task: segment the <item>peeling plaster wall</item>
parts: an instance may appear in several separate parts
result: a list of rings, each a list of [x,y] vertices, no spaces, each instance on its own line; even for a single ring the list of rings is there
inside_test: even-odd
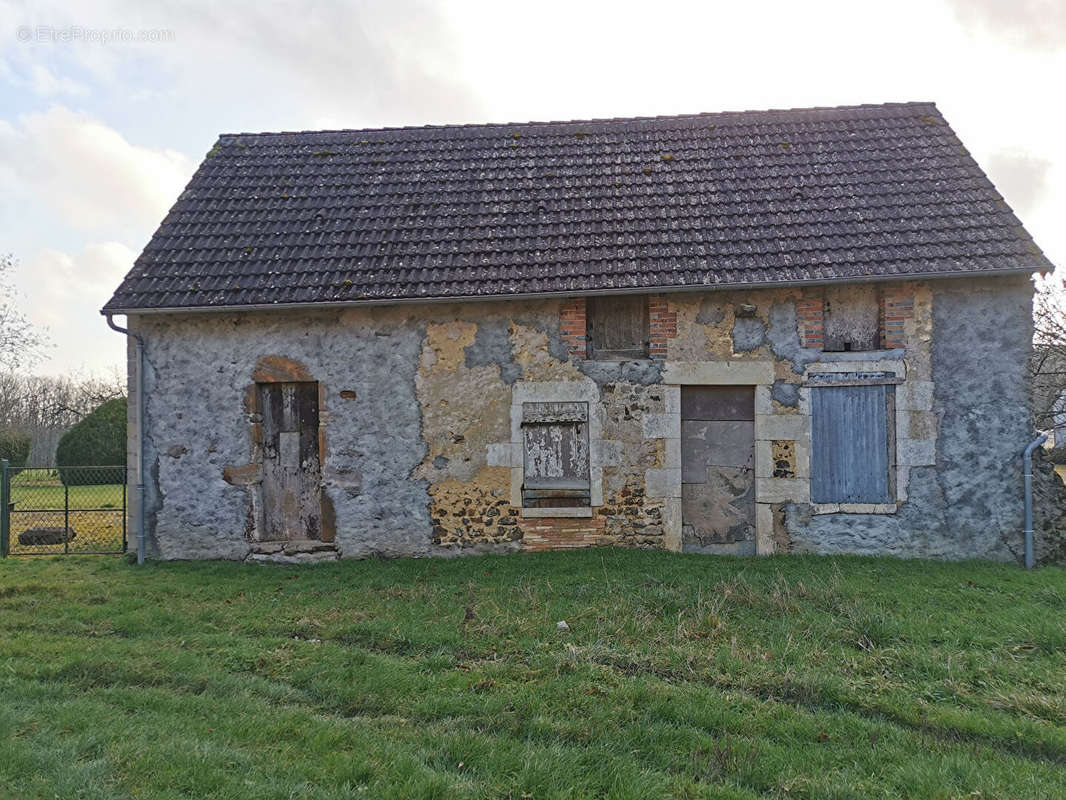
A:
[[[147,372],[146,453],[150,557],[245,559],[257,534],[254,427],[244,401],[259,359],[273,355],[297,363],[322,386],[323,488],[334,510],[337,546],[343,557],[452,554],[551,547],[601,544],[675,548],[670,531],[679,526],[679,502],[671,484],[680,471],[679,435],[671,430],[678,389],[663,385],[664,367],[671,363],[764,364],[768,375],[760,407],[768,472],[758,483],[765,540],[779,551],[891,553],[908,556],[1009,558],[1020,530],[1020,482],[1016,454],[1029,438],[1029,420],[1022,373],[1028,346],[1030,284],[1025,278],[913,284],[915,315],[904,324],[907,348],[887,354],[906,363],[907,381],[899,430],[909,454],[900,470],[904,497],[895,513],[831,513],[811,507],[802,489],[809,481],[809,444],[802,439],[808,406],[804,378],[826,355],[801,345],[795,308],[804,291],[789,289],[668,295],[666,303],[677,318],[677,336],[666,341],[666,361],[600,362],[570,359],[560,331],[560,300],[396,306],[332,311],[143,316],[130,321],[146,338]],[[602,502],[585,521],[523,519],[513,484],[522,456],[513,441],[511,407],[516,388],[562,383],[588,386],[603,428],[594,455],[602,471]]]
[[[907,347],[908,370],[928,374],[933,388],[931,414],[914,416],[910,425],[934,425],[937,432],[935,464],[910,469],[907,501],[892,515],[843,514],[811,516],[808,508],[797,504],[786,508],[786,523],[795,550],[825,553],[843,552],[954,559],[971,558],[1013,559],[1021,552],[1023,523],[1021,453],[1032,437],[1025,371],[1032,333],[1031,301],[1033,284],[1025,277],[976,280],[931,282],[932,319],[918,319],[918,330],[908,331],[909,337],[929,337],[929,347]]]

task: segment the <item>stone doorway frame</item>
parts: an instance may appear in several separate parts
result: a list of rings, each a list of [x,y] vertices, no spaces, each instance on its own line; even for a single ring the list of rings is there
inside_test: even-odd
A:
[[[756,496],[755,517],[756,553],[762,555],[773,554],[773,514],[770,504],[762,498],[767,492],[766,479],[771,439],[791,438],[799,440],[809,437],[808,418],[800,415],[772,415],[771,389],[775,379],[775,366],[772,360],[692,362],[666,361],[663,370],[665,413],[661,415],[647,415],[644,424],[646,437],[664,439],[666,455],[663,468],[648,471],[646,477],[647,495],[664,498],[664,536],[668,550],[680,552],[682,543],[681,478],[681,386],[753,386],[755,393],[755,418],[754,427],[756,470],[755,475]],[[809,489],[809,482],[803,486],[796,485],[795,490]]]

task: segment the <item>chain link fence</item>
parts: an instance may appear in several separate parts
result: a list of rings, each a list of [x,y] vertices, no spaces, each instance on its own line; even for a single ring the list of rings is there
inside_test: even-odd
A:
[[[0,512],[0,550],[3,556],[109,553],[124,553],[127,546],[127,496],[125,467],[66,467],[13,469],[4,466],[0,473],[0,498],[3,502]]]

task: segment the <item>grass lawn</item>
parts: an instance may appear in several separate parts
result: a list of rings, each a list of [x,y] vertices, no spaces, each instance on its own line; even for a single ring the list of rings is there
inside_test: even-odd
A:
[[[12,485],[12,499],[20,507],[36,509],[64,509],[64,487],[57,479],[54,484],[33,484],[23,485],[14,481]],[[123,484],[103,484],[105,485],[69,486],[69,503],[71,508],[106,508],[122,510],[122,493],[124,488]]]
[[[504,557],[350,562],[301,569],[214,563],[127,564],[123,558],[10,559],[0,564],[0,788],[3,798],[756,798],[1063,798],[1066,786],[1066,571],[1052,567],[1029,574],[1013,566],[795,557],[736,559],[606,550]]]

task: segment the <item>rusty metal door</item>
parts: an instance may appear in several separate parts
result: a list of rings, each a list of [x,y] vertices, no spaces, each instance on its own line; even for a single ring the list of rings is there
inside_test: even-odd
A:
[[[682,516],[682,543],[684,551],[754,553],[755,530],[754,447],[754,387],[684,386],[681,391]]]
[[[319,423],[318,384],[313,382],[258,384],[263,422],[262,502],[261,539],[269,541],[321,538],[321,472],[318,429]]]

